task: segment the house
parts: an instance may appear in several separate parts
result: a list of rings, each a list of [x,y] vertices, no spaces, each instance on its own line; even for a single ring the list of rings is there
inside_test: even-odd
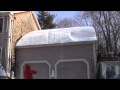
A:
[[[30,32],[25,35],[20,39],[18,41],[15,48],[15,55],[16,67],[15,65],[16,70],[15,74],[17,79],[24,79],[24,72],[23,72],[25,68],[24,68],[26,64],[29,64],[31,68],[32,69],[37,71],[37,74],[33,75],[33,78],[36,79],[94,79],[96,75],[96,55],[95,46],[97,39],[95,31],[96,30],[92,27],[72,27],[70,28],[50,29],[45,30],[35,31]]]
[[[41,29],[35,15],[33,11],[1,11],[0,14],[0,62],[3,66],[7,72],[8,73],[10,73],[11,69],[14,59],[14,46],[15,46],[17,41],[23,36],[28,33],[35,30],[39,30]]]

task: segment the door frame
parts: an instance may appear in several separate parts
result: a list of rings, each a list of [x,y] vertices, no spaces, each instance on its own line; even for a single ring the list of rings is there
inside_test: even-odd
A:
[[[90,79],[90,70],[88,61],[85,59],[64,59],[62,60],[58,60],[56,64],[55,65],[55,79],[57,79],[57,65],[62,62],[69,62],[82,61],[86,64],[87,64],[87,78]]]

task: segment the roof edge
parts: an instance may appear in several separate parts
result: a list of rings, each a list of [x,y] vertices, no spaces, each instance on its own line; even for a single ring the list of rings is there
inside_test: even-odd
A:
[[[12,14],[24,12],[28,12],[26,11],[11,11],[10,13]]]
[[[36,17],[34,12],[32,10],[32,13],[36,22],[39,29],[37,30],[41,30],[40,24],[39,23]]]
[[[57,46],[70,45],[74,45],[87,44],[93,44],[97,41],[85,41],[81,42],[76,42],[62,43],[58,43],[50,44],[36,45],[31,45],[19,46],[15,46],[16,49],[21,48],[33,48],[37,47],[35,48],[40,47],[46,47]]]

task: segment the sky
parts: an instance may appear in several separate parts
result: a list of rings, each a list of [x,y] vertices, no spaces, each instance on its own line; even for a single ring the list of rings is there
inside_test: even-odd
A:
[[[48,11],[52,14],[55,14],[57,16],[55,17],[53,22],[56,22],[57,19],[70,18],[74,17],[74,15],[75,15],[77,11]]]
[[[75,16],[73,15],[75,15],[77,11],[50,11],[51,14],[53,14],[57,15],[54,20],[55,23],[58,18],[60,19],[67,18],[71,18]]]

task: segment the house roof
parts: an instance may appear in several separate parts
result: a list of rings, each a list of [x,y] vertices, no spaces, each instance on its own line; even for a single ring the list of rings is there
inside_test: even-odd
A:
[[[9,13],[13,14],[25,12],[28,12],[26,11],[0,11],[0,13],[4,13],[11,14]],[[40,24],[38,22],[36,15],[35,16],[34,11],[32,11],[32,14],[37,25],[40,30],[41,30]]]
[[[92,42],[97,41],[96,32],[95,34],[95,29],[92,27],[84,26],[86,27],[77,27],[65,28],[55,29],[51,29],[43,30],[33,31],[25,35],[18,41],[16,45],[17,47],[24,46],[28,46],[43,45],[49,45],[53,44],[51,45],[55,44],[53,45],[58,44],[70,43],[83,42]]]
[[[0,13],[12,13],[10,14],[16,13],[25,12],[27,11],[0,11]]]
[[[0,11],[0,13],[4,13],[8,12],[13,14],[14,13],[27,12],[25,11]]]

